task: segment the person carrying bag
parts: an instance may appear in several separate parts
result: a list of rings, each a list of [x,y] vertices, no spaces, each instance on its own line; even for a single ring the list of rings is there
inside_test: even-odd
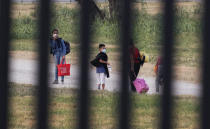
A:
[[[52,38],[50,39],[51,53],[54,57],[55,65],[55,79],[53,83],[53,84],[57,84],[59,83],[58,80],[58,70],[57,65],[62,64],[64,64],[66,52],[67,52],[66,49],[66,47],[63,39],[61,38],[59,38],[58,34],[58,30],[56,29],[55,28],[52,32]],[[61,76],[61,82],[64,83],[64,76]]]

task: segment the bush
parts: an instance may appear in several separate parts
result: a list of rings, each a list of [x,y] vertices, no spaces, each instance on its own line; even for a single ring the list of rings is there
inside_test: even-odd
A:
[[[36,30],[35,31],[36,25],[36,20],[33,19],[29,17],[20,17],[22,18],[14,19],[13,18],[11,29],[11,34],[13,39],[31,39],[35,38],[35,34]]]

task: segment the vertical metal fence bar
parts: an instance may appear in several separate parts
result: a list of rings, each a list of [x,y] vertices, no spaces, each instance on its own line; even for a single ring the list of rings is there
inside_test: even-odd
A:
[[[129,73],[129,59],[130,55],[129,48],[129,42],[131,35],[130,27],[131,19],[130,15],[131,13],[130,4],[130,0],[122,0],[121,3],[120,8],[121,6],[121,12],[120,16],[122,16],[122,22],[120,22],[121,26],[121,33],[120,37],[121,43],[121,72],[122,70],[121,79],[121,84],[120,105],[120,116],[119,120],[120,123],[119,128],[122,129],[128,129],[129,127],[129,116],[130,112],[129,107],[130,109],[129,92],[129,81],[128,77]]]
[[[87,129],[89,128],[88,121],[89,106],[88,105],[89,99],[89,95],[88,91],[89,87],[89,80],[88,76],[89,70],[89,61],[88,63],[89,55],[89,47],[90,35],[89,37],[90,32],[89,28],[90,22],[89,16],[90,10],[89,6],[90,0],[81,0],[81,17],[80,21],[81,35],[80,34],[81,41],[80,39],[81,43],[80,48],[81,48],[80,61],[80,83],[79,102],[79,119],[78,128],[81,129]]]
[[[40,14],[39,21],[39,62],[39,76],[38,95],[38,129],[48,129],[48,58],[49,52],[48,54],[49,38],[49,33],[50,17],[49,19],[50,13],[50,0],[40,0],[40,5],[39,16]]]
[[[210,2],[209,0],[205,0],[204,3],[204,17],[203,21],[204,25],[203,34],[203,58],[202,71],[203,77],[202,79],[203,91],[201,103],[202,107],[201,110],[202,108],[201,117],[202,115],[201,122],[201,128],[204,129],[210,129],[210,94],[210,53],[209,55],[210,47],[210,12]]]
[[[164,73],[165,81],[162,98],[162,114],[161,125],[161,129],[168,129],[172,128],[171,126],[171,122],[172,110],[171,112],[172,104],[171,90],[172,82],[172,70],[173,58],[172,60],[173,54],[173,46],[174,42],[173,31],[174,22],[173,20],[174,16],[173,7],[174,1],[172,0],[164,0],[165,7],[164,14],[165,12],[164,19],[164,28],[163,32],[164,38],[163,57]]]
[[[9,42],[10,22],[10,0],[1,0],[0,3],[0,40],[1,38],[0,45],[0,62],[1,60],[0,67],[0,83],[1,81],[0,88],[0,128],[3,129],[7,129],[8,109],[8,68],[9,64],[8,60],[9,56]]]

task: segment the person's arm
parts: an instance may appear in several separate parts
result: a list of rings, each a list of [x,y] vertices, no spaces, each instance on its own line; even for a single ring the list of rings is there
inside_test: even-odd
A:
[[[62,48],[62,53],[63,55],[61,56],[65,56],[66,52],[66,47],[64,43],[64,40],[61,40]]]
[[[140,61],[140,63],[143,67],[144,61],[145,63],[145,58],[146,58],[144,54],[143,57]]]
[[[55,44],[53,40],[50,40],[49,43],[50,43],[50,47],[55,48]]]
[[[99,59],[99,62],[102,63],[109,65],[109,62],[107,61],[105,61],[101,59]]]
[[[55,44],[53,40],[50,40],[49,42],[50,46],[50,50],[54,56],[54,50],[55,52],[54,48],[55,50]]]

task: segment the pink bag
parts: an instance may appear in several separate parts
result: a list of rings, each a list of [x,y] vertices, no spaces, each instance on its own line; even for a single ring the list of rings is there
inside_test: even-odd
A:
[[[144,79],[138,78],[134,81],[133,82],[133,83],[135,87],[137,92],[140,93],[146,93],[149,89],[149,88]]]

